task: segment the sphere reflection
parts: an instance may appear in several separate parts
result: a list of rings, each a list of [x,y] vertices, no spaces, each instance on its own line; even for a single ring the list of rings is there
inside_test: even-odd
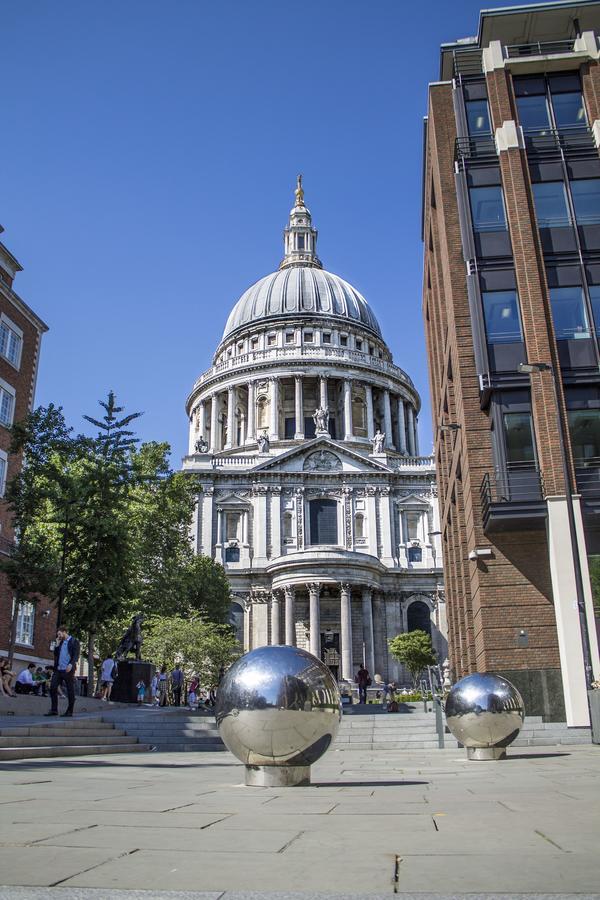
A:
[[[505,747],[514,741],[521,730],[524,718],[524,704],[519,691],[508,681],[500,676],[489,673],[475,673],[462,679],[453,686],[446,700],[445,708],[447,725],[458,741],[468,748]]]

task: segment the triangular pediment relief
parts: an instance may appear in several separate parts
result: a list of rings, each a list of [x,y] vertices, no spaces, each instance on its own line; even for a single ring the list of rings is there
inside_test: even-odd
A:
[[[248,491],[237,492],[217,491],[214,496],[220,507],[225,507],[229,506],[234,507],[238,507],[241,505],[250,505],[250,495]]]
[[[374,460],[337,443],[331,439],[323,438],[316,438],[305,442],[300,447],[294,447],[272,459],[268,459],[253,467],[253,472],[299,472],[325,474],[373,472],[392,474],[392,470],[384,464]]]
[[[431,504],[424,498],[416,494],[412,493],[400,497],[396,500],[397,505],[404,507],[415,507],[428,508]]]

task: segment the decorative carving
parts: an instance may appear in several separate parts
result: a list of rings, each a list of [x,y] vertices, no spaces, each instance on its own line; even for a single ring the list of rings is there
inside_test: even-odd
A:
[[[289,601],[289,600],[293,601],[295,598],[295,587],[292,585],[285,585],[283,589],[284,591],[285,599]]]
[[[310,595],[316,593],[318,598],[320,594],[321,586],[321,582],[312,582],[307,584],[307,587]]]
[[[252,588],[250,593],[250,597],[251,603],[256,604],[268,604],[270,600],[270,592],[263,588]]]
[[[333,453],[327,450],[322,449],[309,454],[304,461],[303,468],[304,471],[340,471],[342,468],[341,460]]]
[[[323,407],[319,406],[313,415],[313,419],[317,433],[328,433],[328,427],[329,411],[327,406]]]
[[[267,495],[267,486],[259,483],[254,483],[252,486],[252,494],[254,497],[258,496]]]
[[[350,488],[344,488],[344,508],[345,530],[345,545],[347,550],[352,550],[352,499],[351,494],[352,492]]]
[[[270,444],[269,437],[266,431],[265,432],[257,436],[257,442],[260,455],[261,454],[268,454],[270,449]]]
[[[199,454],[204,454],[208,453],[209,446],[206,440],[201,436],[195,443],[195,452]]]
[[[373,449],[373,453],[376,455],[382,454],[384,446],[385,438],[385,434],[378,430],[372,439]]]

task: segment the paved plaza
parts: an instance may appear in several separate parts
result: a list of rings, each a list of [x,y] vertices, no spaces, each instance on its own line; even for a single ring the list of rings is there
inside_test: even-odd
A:
[[[124,755],[4,763],[0,768],[0,884],[0,898],[108,898],[123,890],[123,898],[186,897],[236,897],[240,892],[360,895],[500,893],[527,894],[593,894],[600,889],[600,780],[600,747],[516,749],[501,763],[467,762],[462,751],[330,751],[314,768],[311,788],[265,789],[244,787],[242,768],[229,753]]]

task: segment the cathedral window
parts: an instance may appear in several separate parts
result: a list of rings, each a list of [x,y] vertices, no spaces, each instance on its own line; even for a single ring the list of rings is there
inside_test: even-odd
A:
[[[420,540],[420,530],[422,515],[420,512],[406,512],[407,540],[412,541]]]
[[[363,344],[362,340],[357,338],[356,341],[356,349],[358,350],[362,350],[363,346]]]
[[[285,343],[288,344],[294,344],[295,342],[295,332],[293,331],[289,331],[285,333]]]
[[[269,423],[268,418],[268,412],[269,402],[266,396],[259,396],[257,400],[257,425],[259,429],[263,429],[268,428]]]
[[[307,343],[313,343],[314,338],[313,333],[312,331],[305,331],[304,334],[304,342]]]
[[[340,346],[345,347],[349,346],[348,345],[348,336],[346,335],[340,335]]]
[[[332,499],[317,499],[310,501],[309,505],[310,511],[310,536],[312,545],[336,545],[338,542],[338,519],[337,502]]]
[[[239,540],[239,535],[241,519],[241,512],[228,512],[226,515],[226,540],[228,541]]]
[[[251,348],[254,350],[258,348],[259,342],[259,340],[256,336],[251,338]]]
[[[304,234],[298,234],[297,237],[297,249],[300,250],[304,250],[305,248],[305,238]]]
[[[267,337],[267,345],[270,346],[275,346],[276,342],[276,334],[269,334]]]
[[[325,344],[331,344],[331,333],[327,332],[323,332],[322,337],[322,343]]]

